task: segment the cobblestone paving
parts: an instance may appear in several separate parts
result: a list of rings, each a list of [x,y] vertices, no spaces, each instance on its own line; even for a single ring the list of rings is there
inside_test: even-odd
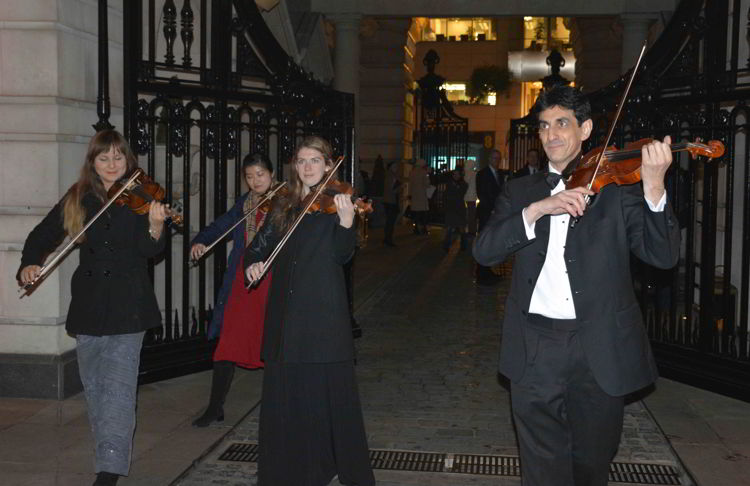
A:
[[[393,261],[390,276],[356,305],[356,318],[366,334],[358,342],[358,377],[370,447],[376,449],[482,454],[518,455],[511,419],[508,393],[496,370],[500,336],[499,327],[509,278],[494,287],[479,287],[471,281],[471,256],[453,248],[447,255],[439,246],[439,232],[429,240],[411,239],[412,247],[399,252],[399,261]],[[176,483],[183,485],[254,485],[255,464],[219,463],[218,456],[233,441],[257,441],[257,412],[256,408],[224,440]],[[616,461],[661,463],[683,469],[663,435],[640,401],[628,404],[622,443]],[[454,474],[376,470],[376,477],[380,486],[415,485],[457,486],[468,485],[520,485],[520,479]],[[363,260],[378,258],[379,250],[360,255]],[[691,481],[685,476],[682,484],[691,485]],[[373,264],[368,261],[359,268]]]

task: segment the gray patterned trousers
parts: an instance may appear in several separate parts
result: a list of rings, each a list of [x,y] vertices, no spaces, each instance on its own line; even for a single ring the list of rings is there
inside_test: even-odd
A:
[[[77,335],[77,358],[88,409],[89,420],[95,443],[95,472],[104,471],[120,475],[128,475],[132,450],[132,443],[135,426],[135,414],[138,370],[144,331],[139,333],[102,336]]]

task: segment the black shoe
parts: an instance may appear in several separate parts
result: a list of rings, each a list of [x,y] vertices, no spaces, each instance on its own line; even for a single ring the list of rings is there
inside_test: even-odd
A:
[[[201,428],[209,426],[213,422],[221,423],[224,419],[224,414],[223,410],[214,411],[209,408],[199,417],[192,422],[192,425],[195,427]]]
[[[396,246],[393,242],[389,241],[385,241],[382,243],[386,246],[392,247],[396,247]]]
[[[98,473],[95,481],[92,486],[115,486],[120,476],[116,474],[102,471]]]

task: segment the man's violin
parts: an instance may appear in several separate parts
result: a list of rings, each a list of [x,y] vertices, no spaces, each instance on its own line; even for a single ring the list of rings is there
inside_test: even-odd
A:
[[[586,187],[595,193],[599,193],[602,187],[612,183],[619,185],[635,184],[641,181],[641,165],[642,147],[652,142],[649,137],[627,144],[621,151],[612,146],[601,154],[603,147],[595,148],[586,153],[565,183],[567,189],[578,187]],[[723,143],[717,140],[711,140],[706,144],[694,142],[677,143],[669,145],[672,152],[683,151],[688,151],[693,157],[700,156],[715,158],[721,157],[725,151]]]

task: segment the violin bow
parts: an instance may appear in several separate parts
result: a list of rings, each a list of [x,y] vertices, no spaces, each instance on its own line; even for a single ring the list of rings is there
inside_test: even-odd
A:
[[[237,226],[243,222],[262,205],[273,197],[276,193],[278,191],[288,183],[283,181],[270,191],[266,193],[260,201],[246,212],[242,217],[212,243],[208,246],[202,255],[196,259],[191,261],[189,266],[192,268],[198,265],[200,261],[217,243],[234,230]]]
[[[603,145],[604,149],[598,155],[593,175],[587,187],[590,190],[595,180],[607,147],[609,146],[615,127],[618,121],[632,85],[647,47],[647,38],[643,43],[639,56],[628,81],[626,88],[622,94],[615,116],[610,125],[606,139]],[[572,229],[580,218],[576,217],[571,220],[570,226]],[[590,196],[586,195],[584,199],[587,206],[590,201]]]
[[[281,250],[315,201],[325,188],[327,183],[330,181],[344,160],[344,156],[339,156],[335,164],[330,171],[327,176],[318,183],[318,187],[313,196],[297,217],[292,225],[263,264],[263,270],[261,274],[258,278],[251,281],[245,288],[249,289],[262,279]]]
[[[56,266],[58,262],[64,258],[80,237],[116,200],[125,191],[143,174],[143,170],[138,167],[122,187],[95,215],[67,244],[53,259],[46,263],[41,267],[39,275],[31,282],[19,288],[18,292],[22,292],[19,299],[30,294]]]

